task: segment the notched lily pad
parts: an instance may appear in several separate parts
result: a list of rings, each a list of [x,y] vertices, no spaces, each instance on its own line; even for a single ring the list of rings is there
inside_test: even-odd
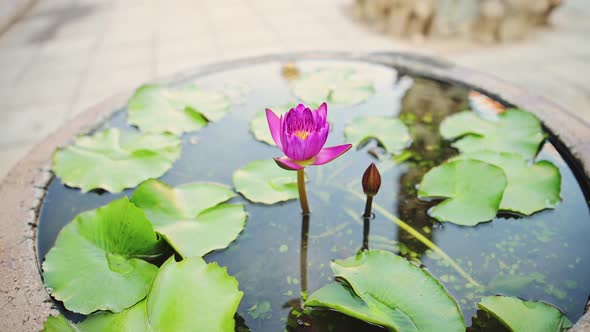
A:
[[[536,154],[540,144],[545,138],[539,119],[533,114],[523,110],[515,109],[509,109],[498,115],[498,121],[492,121],[481,118],[476,113],[467,111],[455,114],[448,117],[441,123],[440,131],[442,136],[446,139],[459,139],[453,143],[454,147],[465,153],[483,150],[487,150],[499,152],[510,152],[519,154],[527,159],[532,159]]]
[[[506,176],[502,169],[494,165],[477,160],[468,159],[447,162],[430,170],[424,176],[419,186],[418,194],[419,198],[428,198],[432,199],[445,198],[445,200],[432,208],[428,211],[429,215],[442,222],[449,222],[466,226],[474,226],[478,223],[488,221],[495,217],[499,209],[507,182]]]
[[[103,312],[91,315],[80,323],[76,324],[70,322],[62,316],[54,317],[49,317],[45,325],[45,332],[93,332],[114,331],[118,332],[135,331],[155,332],[160,331],[201,331],[204,326],[208,331],[233,332],[235,323],[234,317],[243,294],[238,288],[238,281],[233,277],[228,275],[226,269],[219,267],[217,263],[206,264],[201,258],[195,257],[176,262],[171,258],[162,265],[146,299],[119,313]]]
[[[389,252],[378,250],[369,250],[349,258],[332,262],[331,266],[336,278],[343,282],[330,284],[311,294],[305,303],[307,307],[329,308],[361,320],[386,327],[389,331],[413,331],[417,332],[442,331],[465,331],[464,320],[456,303],[440,283],[427,272],[402,258]]]
[[[488,151],[480,151],[459,156],[457,159],[474,159],[498,166],[503,169],[507,177],[508,184],[504,192],[500,206],[500,210],[515,212],[520,214],[529,215],[548,208],[553,208],[560,202],[561,180],[561,175],[559,169],[549,161],[539,161],[534,163],[530,163],[521,156],[513,153],[499,153]]]
[[[173,188],[158,180],[148,180],[139,186],[131,199],[137,206],[142,208],[157,230],[176,251],[184,257],[200,257],[214,250],[226,248],[240,233],[244,228],[247,215],[241,204],[221,204],[236,195],[229,187],[214,183],[194,183],[184,184]]]
[[[68,310],[84,314],[88,314],[98,310],[109,310],[117,313],[133,305],[145,297],[158,270],[157,267],[137,257],[151,256],[158,253],[159,243],[157,236],[143,211],[131,203],[124,197],[97,209],[81,213],[62,229],[58,236],[55,244],[48,253],[42,266],[44,281],[52,296],[61,301]]]
[[[305,74],[299,79],[294,81],[292,87],[295,95],[306,102],[320,104],[325,101],[329,104],[348,105],[352,105],[360,103],[369,98],[375,92],[373,82],[355,77],[356,72],[352,69],[342,68],[324,68]]]
[[[358,147],[366,144],[369,140],[374,139],[388,152],[392,154],[398,154],[411,144],[411,137],[408,129],[402,121],[391,117],[383,116],[359,116],[347,124],[344,130],[344,134],[348,143],[352,143]]]
[[[249,200],[255,203],[272,204],[297,198],[298,194],[296,172],[288,171],[281,169],[272,159],[253,161],[243,168],[236,171],[233,175],[233,180],[236,190]]]
[[[150,134],[120,131],[119,129],[107,129],[91,135],[78,137],[73,144],[56,150],[53,156],[53,171],[68,186],[80,188],[83,193],[95,189],[101,189],[115,193],[120,192],[126,188],[132,188],[148,178],[156,178],[162,176],[179,156],[181,151],[181,143],[178,138],[170,134]]]
[[[555,332],[564,331],[572,326],[571,322],[557,309],[550,305],[540,302],[534,302],[524,301],[516,298],[503,296],[489,296],[484,298],[478,303],[478,307],[494,316],[508,328],[513,332],[526,332],[530,331],[541,332]]]
[[[130,99],[128,105],[128,123],[137,127],[146,132],[169,132],[177,134],[199,130],[209,122],[217,121],[225,115],[230,107],[230,99],[221,92],[202,90],[192,86],[181,88],[169,88],[158,85],[145,85],[140,87]]]

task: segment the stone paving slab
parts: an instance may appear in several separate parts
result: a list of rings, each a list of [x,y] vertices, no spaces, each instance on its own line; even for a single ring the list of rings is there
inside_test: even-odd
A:
[[[0,137],[0,156],[14,156],[0,159],[0,179],[4,176],[21,150],[21,154],[49,131],[60,126],[85,109],[118,92],[135,88],[141,84],[207,63],[252,56],[303,51],[351,51],[360,52],[406,50],[445,58],[456,63],[495,75],[555,101],[584,121],[590,121],[590,45],[587,41],[587,34],[590,29],[590,4],[585,0],[568,0],[553,18],[553,27],[519,43],[497,46],[474,45],[470,43],[443,41],[409,43],[376,33],[352,20],[347,9],[352,0],[253,0],[177,0],[172,2],[161,0],[39,0],[25,15],[0,37],[0,129],[6,130]]]

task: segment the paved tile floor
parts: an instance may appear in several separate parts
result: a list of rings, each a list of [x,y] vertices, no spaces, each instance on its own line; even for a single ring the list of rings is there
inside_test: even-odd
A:
[[[350,18],[347,8],[353,0],[214,0],[40,0],[28,13],[0,37],[0,178],[37,142],[87,107],[121,90],[133,88],[145,82],[205,63],[248,56],[306,50],[372,51],[377,50],[409,50],[446,58],[457,63],[493,74],[548,97],[590,122],[590,45],[587,35],[590,31],[590,4],[585,0],[566,0],[567,4],[555,14],[553,28],[538,32],[526,41],[502,46],[479,46],[445,42],[414,44],[377,34]]]

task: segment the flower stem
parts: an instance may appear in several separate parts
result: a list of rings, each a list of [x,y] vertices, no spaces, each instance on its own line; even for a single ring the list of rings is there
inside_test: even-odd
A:
[[[444,258],[458,273],[475,286],[480,287],[481,285],[476,281],[464,270],[445,252],[439,247],[431,241],[402,220],[396,217],[384,208],[379,205],[375,203],[373,206],[376,210],[388,219],[395,223],[401,228],[413,236],[429,248]],[[347,188],[345,189],[355,196],[360,199],[364,198],[362,194],[355,191]]]
[[[297,180],[299,196],[302,212],[305,215],[309,215],[310,211],[308,203],[307,195],[305,185],[305,177],[304,170],[302,169],[297,171]]]
[[[307,291],[308,293],[307,284],[307,263],[308,243],[308,239],[310,218],[309,214],[304,214],[302,217],[301,235],[300,250],[300,272],[301,294],[301,299],[304,303],[307,299]]]

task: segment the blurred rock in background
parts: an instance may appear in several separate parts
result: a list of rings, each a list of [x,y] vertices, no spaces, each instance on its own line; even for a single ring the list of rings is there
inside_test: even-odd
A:
[[[374,27],[386,34],[414,39],[433,38],[446,38],[469,39],[487,43],[497,43],[514,41],[524,39],[532,30],[549,24],[549,19],[554,10],[561,5],[562,0],[355,0],[352,11],[353,16]]]

